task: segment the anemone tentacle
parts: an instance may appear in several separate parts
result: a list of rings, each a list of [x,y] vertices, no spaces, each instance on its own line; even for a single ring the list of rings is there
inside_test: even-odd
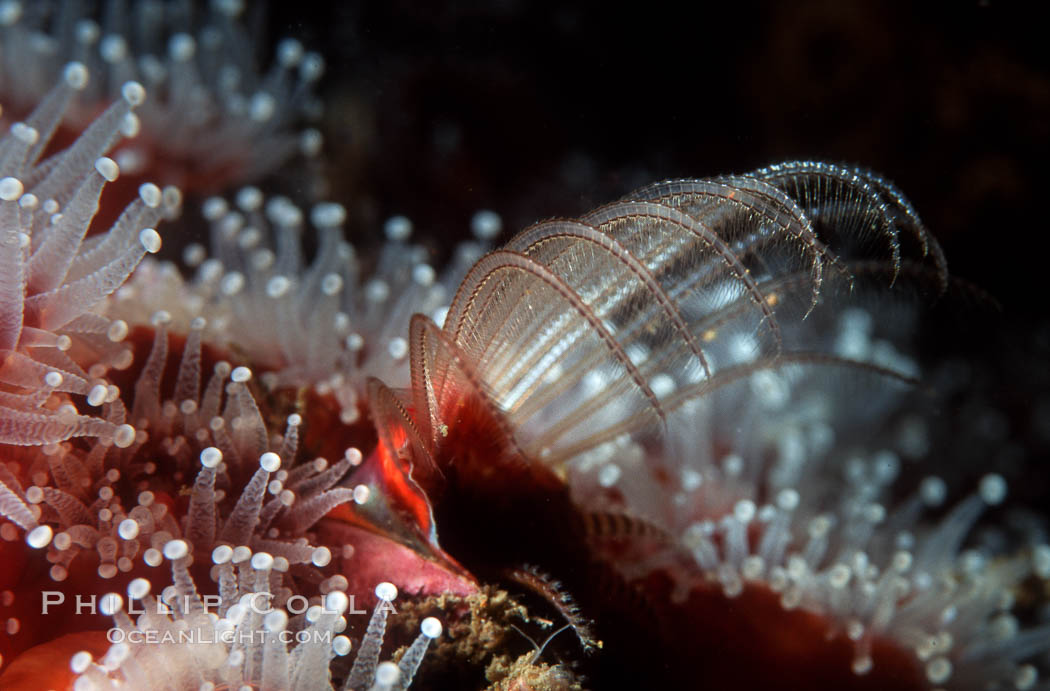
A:
[[[105,377],[108,371],[129,366],[130,351],[121,343],[128,330],[126,322],[104,318],[98,311],[105,299],[121,286],[145,255],[158,252],[162,241],[153,226],[179,212],[179,191],[144,184],[138,197],[107,232],[86,238],[103,188],[121,174],[118,165],[104,154],[125,136],[135,135],[135,111],[147,97],[142,85],[130,80],[121,86],[121,97],[94,121],[70,147],[42,159],[49,139],[74,95],[88,84],[88,71],[82,63],[66,64],[60,81],[25,122],[15,123],[0,143],[0,371],[0,443],[28,445],[52,444],[77,436],[96,437],[119,446],[129,445],[135,433],[126,422]],[[90,408],[101,408],[101,414],[85,413],[71,403],[71,397],[86,396]]]

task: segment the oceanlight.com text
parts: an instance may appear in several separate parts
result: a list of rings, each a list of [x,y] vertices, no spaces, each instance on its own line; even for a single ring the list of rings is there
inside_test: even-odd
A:
[[[276,632],[223,630],[218,631],[209,627],[194,629],[160,631],[156,630],[123,629],[114,627],[107,631],[107,638],[110,643],[149,644],[210,644],[221,643],[227,645],[237,644],[245,647],[262,644],[275,639],[285,644],[296,643],[318,643],[330,647],[332,643],[332,631],[304,630],[296,632],[285,630]]]

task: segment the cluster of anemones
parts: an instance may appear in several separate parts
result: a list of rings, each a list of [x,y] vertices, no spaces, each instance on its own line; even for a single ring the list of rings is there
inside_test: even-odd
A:
[[[68,108],[65,126],[75,133],[87,127],[96,117],[99,105],[115,98],[128,79],[142,83],[152,96],[137,112],[143,124],[141,137],[116,146],[113,156],[126,176],[134,178],[147,174],[188,191],[209,192],[266,175],[297,154],[315,158],[322,146],[319,130],[300,126],[303,119],[319,119],[321,106],[312,90],[324,71],[323,59],[291,38],[280,41],[270,70],[261,71],[256,63],[253,36],[242,16],[247,13],[244,2],[209,2],[202,8],[182,2],[109,3],[100,8],[84,2],[21,2],[10,0],[0,6],[0,88],[6,109],[21,116],[33,109],[50,89],[65,62],[76,60],[85,65],[93,76],[82,99]]]
[[[146,103],[146,89],[134,80],[123,84],[121,99],[100,115],[68,149],[50,154],[47,140],[90,77],[84,64],[71,62],[37,109],[0,141],[0,345],[4,361],[0,367],[0,509],[5,553],[15,557],[2,578],[8,635],[1,665],[14,671],[4,684],[64,684],[63,675],[77,674],[76,688],[151,687],[175,679],[178,687],[261,683],[276,688],[318,688],[330,683],[329,662],[351,649],[345,635],[348,579],[322,573],[334,559],[328,547],[311,544],[310,526],[337,505],[367,499],[368,487],[336,486],[362,457],[355,447],[341,448],[338,461],[300,459],[300,414],[287,414],[278,433],[252,391],[252,370],[215,357],[216,344],[204,338],[207,321],[199,315],[169,344],[170,315],[160,310],[137,324],[107,313],[107,304],[146,254],[159,251],[161,240],[153,225],[179,212],[180,192],[146,184],[108,231],[87,237],[104,186],[118,177],[121,168],[105,154],[140,127],[132,111]],[[210,644],[119,642],[100,655],[106,636],[59,638],[36,611],[53,587],[83,597],[102,597],[101,613],[115,618],[118,631],[213,634]],[[379,607],[345,687],[406,688],[440,624],[427,618],[422,634],[395,665],[378,663],[386,610]],[[126,586],[129,597],[155,606],[149,592],[163,580],[146,575],[169,560],[172,584],[160,599],[173,604],[165,614],[147,609],[134,624],[123,611],[117,591]],[[191,566],[208,558],[221,605],[208,617],[200,598],[206,587]],[[38,668],[71,653],[75,643],[97,651],[98,664],[87,650],[45,673]],[[245,603],[265,593],[269,609],[260,616]],[[387,604],[397,592],[386,583],[375,594]],[[308,608],[296,613],[288,604],[297,598]],[[85,618],[80,628],[98,626],[96,619]],[[33,644],[43,644],[20,658],[19,653]],[[215,635],[229,630],[230,641]],[[285,630],[302,638],[280,637]]]
[[[317,235],[315,259],[306,266],[301,246],[307,215],[284,196],[265,200],[258,188],[245,187],[236,194],[233,206],[218,196],[207,200],[202,211],[210,226],[211,252],[198,243],[187,246],[182,259],[195,276],[188,281],[172,262],[144,261],[127,285],[117,292],[108,312],[132,322],[145,320],[154,309],[171,306],[174,328],[185,332],[196,319],[202,319],[205,340],[212,344],[245,353],[264,372],[260,377],[267,392],[308,385],[322,395],[330,394],[339,402],[341,420],[348,424],[358,421],[364,402],[367,377],[377,377],[396,386],[409,385],[407,327],[412,313],[425,313],[441,321],[462,276],[484,252],[502,224],[493,212],[479,211],[471,223],[474,239],[456,246],[449,264],[439,272],[428,261],[428,251],[410,242],[412,223],[405,217],[393,217],[385,225],[386,240],[373,266],[367,270],[343,234],[344,209],[336,203],[316,204],[308,215]]]
[[[767,601],[776,603],[788,621],[793,613],[812,613],[825,620],[813,637],[849,642],[852,673],[870,676],[876,666],[896,663],[881,644],[889,642],[907,652],[931,689],[1035,688],[1046,673],[1045,656],[1050,646],[1050,626],[1032,602],[1032,588],[1041,593],[1050,577],[1050,545],[1033,525],[1022,531],[977,532],[982,514],[1004,504],[1008,483],[995,472],[980,478],[974,491],[952,503],[951,477],[916,475],[906,452],[927,423],[910,417],[897,429],[884,430],[867,446],[845,434],[853,393],[842,390],[835,374],[807,392],[821,373],[788,367],[776,373],[761,371],[689,413],[703,424],[679,433],[672,443],[690,449],[689,462],[671,470],[670,482],[635,479],[636,466],[649,462],[643,449],[629,442],[611,443],[579,459],[572,471],[579,500],[605,510],[625,508],[658,526],[659,539],[642,540],[643,547],[626,556],[614,539],[594,539],[629,581],[643,581],[654,572],[667,572],[674,582],[666,597],[699,616],[720,611],[711,601],[736,602],[734,610],[745,611]],[[850,333],[848,337],[871,341],[869,333]],[[764,625],[775,631],[777,618],[770,615]],[[843,324],[843,332],[859,329],[856,323]],[[841,415],[839,427],[827,424]]]

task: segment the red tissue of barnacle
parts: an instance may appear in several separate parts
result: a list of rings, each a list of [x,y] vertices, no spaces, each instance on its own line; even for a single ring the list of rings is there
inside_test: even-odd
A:
[[[354,545],[353,553],[343,558],[344,572],[349,578],[367,583],[381,574],[405,591],[420,594],[435,594],[444,591],[465,594],[476,590],[477,585],[473,577],[440,547],[430,497],[438,490],[436,468],[411,419],[394,394],[379,381],[373,379],[369,387],[370,408],[378,435],[378,441],[372,454],[353,475],[357,502],[335,508],[322,523],[321,530],[327,541]]]
[[[429,498],[412,477],[410,470],[390,447],[381,442],[373,453],[352,476],[360,503],[344,504],[332,510],[318,525],[319,537],[324,544],[352,546],[341,555],[341,571],[348,579],[354,592],[368,592],[367,585],[379,579],[390,581],[406,592],[419,595],[434,595],[446,592],[464,595],[474,592],[478,587],[475,578],[439,545]],[[404,431],[387,427],[389,441],[404,439]]]
[[[333,545],[348,545],[352,547],[337,555],[339,572],[347,578],[350,592],[365,594],[358,601],[366,607],[375,604],[370,590],[374,584],[385,580],[395,584],[401,592],[419,596],[428,596],[446,593],[465,596],[477,591],[478,583],[456,563],[433,558],[430,554],[406,547],[402,542],[382,536],[371,527],[358,527],[361,519],[350,515],[354,509],[344,506],[334,510],[318,524],[317,530],[321,543]]]

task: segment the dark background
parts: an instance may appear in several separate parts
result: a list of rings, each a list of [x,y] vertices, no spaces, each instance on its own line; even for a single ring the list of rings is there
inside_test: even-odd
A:
[[[1035,250],[1047,230],[1044,186],[1050,131],[1050,86],[1044,24],[1026,6],[994,2],[912,3],[855,3],[832,0],[674,4],[553,3],[506,0],[489,3],[397,0],[383,3],[334,3],[306,11],[292,3],[274,3],[272,30],[295,34],[325,55],[326,143],[333,197],[351,206],[354,232],[367,236],[392,213],[408,214],[422,234],[438,239],[461,235],[475,209],[489,208],[503,215],[508,233],[544,217],[575,214],[616,198],[637,185],[662,178],[740,172],[781,159],[812,158],[862,164],[885,174],[905,191],[946,249],[953,274],[979,282],[1009,308],[1034,317],[1046,314],[1041,253]]]

